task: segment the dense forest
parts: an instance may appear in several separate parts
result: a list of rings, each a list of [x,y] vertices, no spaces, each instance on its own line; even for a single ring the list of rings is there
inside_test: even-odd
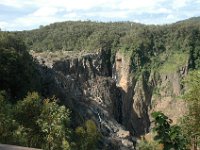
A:
[[[199,39],[200,35],[200,27],[199,18],[197,17],[175,23],[173,24],[160,26],[156,25],[148,25],[139,24],[131,22],[112,22],[114,23],[84,22],[79,21],[77,22],[70,22],[56,23],[46,26],[42,26],[38,29],[30,31],[17,32],[13,33],[23,38],[27,46],[28,50],[41,51],[57,51],[61,50],[68,51],[95,51],[99,49],[106,49],[107,51],[111,50],[113,57],[117,50],[124,51],[126,54],[131,55],[133,62],[133,69],[135,69],[146,64],[153,62],[155,66],[158,65],[157,59],[160,53],[165,52],[167,56],[176,53],[188,53],[190,57],[190,61],[191,68],[199,68],[199,55],[200,43]],[[135,66],[136,63],[139,66]]]
[[[95,149],[101,136],[95,124],[92,120],[87,120],[79,126],[72,128],[70,124],[70,110],[65,106],[55,97],[47,97],[42,91],[41,79],[38,72],[38,65],[29,53],[30,49],[38,52],[45,51],[79,51],[94,52],[102,49],[108,52],[111,61],[113,64],[116,51],[121,51],[126,55],[131,58],[131,67],[133,73],[139,74],[142,72],[149,74],[149,69],[160,69],[160,71],[170,71],[182,64],[184,58],[188,58],[189,64],[189,69],[192,73],[186,82],[188,83],[191,90],[185,95],[184,99],[186,99],[189,106],[189,114],[183,118],[182,125],[170,127],[169,119],[162,113],[153,114],[155,121],[155,130],[158,134],[157,139],[164,145],[164,149],[168,150],[170,148],[181,149],[186,149],[191,145],[198,145],[200,133],[199,102],[199,87],[200,79],[198,71],[191,71],[200,69],[200,18],[192,18],[187,20],[168,25],[159,26],[155,25],[146,25],[129,22],[117,22],[109,23],[93,22],[89,21],[85,22],[80,21],[74,22],[53,23],[47,26],[42,26],[38,29],[29,31],[15,32],[0,32],[0,114],[0,143],[6,143],[48,149]],[[144,143],[139,146],[144,150],[152,146],[151,143]],[[169,63],[162,68],[160,66],[169,61]],[[174,60],[174,64],[170,64],[170,59]]]

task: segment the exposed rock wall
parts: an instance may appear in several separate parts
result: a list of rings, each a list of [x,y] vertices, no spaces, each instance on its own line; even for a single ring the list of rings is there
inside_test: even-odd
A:
[[[186,112],[186,103],[181,99],[181,95],[183,95],[185,88],[182,82],[185,77],[187,76],[188,72],[188,63],[187,63],[178,68],[173,72],[167,73],[160,73],[159,76],[158,82],[155,87],[157,91],[154,93],[153,94],[152,100],[153,102],[153,107],[151,111],[161,111],[167,115],[167,116],[173,120],[173,123],[177,123],[178,119]]]
[[[122,96],[122,123],[133,135],[139,136],[149,132],[151,119],[150,113],[153,111],[162,111],[171,118],[176,123],[178,118],[180,118],[185,112],[186,108],[186,104],[179,97],[184,91],[184,87],[181,82],[183,78],[187,75],[188,71],[188,63],[181,66],[172,72],[166,73],[159,72],[159,69],[155,70],[151,69],[150,72],[145,71],[141,72],[139,76],[136,77],[136,73],[131,71],[131,63],[130,58],[124,54],[117,52],[115,59],[115,63],[113,69],[113,79],[116,79],[117,85],[121,90]]]
[[[99,51],[101,52],[90,54],[92,53],[79,55],[72,57],[67,56],[60,59],[50,56],[42,54],[34,54],[35,58],[44,66],[40,68],[41,76],[43,77],[42,82],[45,87],[43,93],[48,96],[55,95],[59,97],[60,101],[72,109],[72,122],[74,127],[83,123],[83,120],[90,119],[96,122],[96,124],[101,132],[103,136],[103,142],[98,146],[102,149],[134,149],[133,143],[130,132],[125,130],[125,127],[118,123],[121,122],[123,117],[122,118],[121,92],[117,86],[115,81],[111,77],[111,67],[109,59],[110,57],[106,51]]]
[[[140,79],[136,79],[135,75],[131,71],[131,62],[129,57],[124,55],[119,52],[116,55],[115,59],[115,63],[113,69],[113,77],[116,81],[117,82],[117,86],[120,87],[122,95],[122,123],[128,130],[132,132],[132,134],[138,136],[147,132],[150,125],[150,123],[148,115],[148,107],[150,106],[151,100],[151,95],[152,91],[146,82],[149,78],[144,75],[142,75]]]
[[[181,83],[181,80],[187,75],[188,69],[188,63],[185,64],[173,72],[168,73],[164,73],[150,69],[150,71],[142,71],[139,75],[134,72],[132,72],[130,56],[127,56],[119,52],[116,53],[114,66],[111,68],[110,57],[110,53],[102,50],[96,53],[74,54],[72,56],[63,52],[61,60],[56,56],[40,54],[32,54],[42,65],[40,69],[42,77],[43,89],[44,89],[43,93],[48,96],[55,95],[66,105],[71,108],[73,117],[72,118],[73,126],[76,126],[86,119],[93,119],[104,137],[101,146],[102,149],[107,148],[114,149],[133,149],[133,143],[135,142],[135,138],[149,132],[151,119],[150,114],[153,111],[162,111],[176,122],[176,120],[185,112],[185,103],[177,98],[180,95],[184,92],[184,87]]]

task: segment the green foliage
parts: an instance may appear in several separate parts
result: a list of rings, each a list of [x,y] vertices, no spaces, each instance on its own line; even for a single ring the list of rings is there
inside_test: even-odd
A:
[[[62,149],[69,150],[73,144],[76,149],[76,143],[74,145],[71,136],[71,131],[68,126],[69,122],[69,111],[63,106],[59,106],[55,97],[48,99],[44,99],[36,92],[31,92],[24,98],[23,98],[27,92],[35,90],[40,91],[40,78],[38,73],[36,67],[38,67],[33,61],[32,57],[28,53],[24,44],[19,34],[17,35],[14,33],[0,32],[0,84],[0,90],[4,90],[7,92],[0,92],[0,143],[20,145],[24,146],[41,148],[46,149]],[[84,129],[86,129],[87,140],[85,140],[87,147],[93,148],[96,144],[98,138],[97,133],[97,129],[94,123],[89,121],[85,123]]]
[[[166,57],[168,57],[166,61],[162,62],[165,63],[160,66],[160,70],[158,70],[162,73],[171,73],[175,72],[181,67],[187,64],[188,58],[188,54],[186,53],[176,52],[168,56]]]
[[[55,97],[49,99],[43,99],[35,92],[29,93],[23,100],[19,101],[15,104],[10,104],[5,92],[1,91],[0,94],[0,143],[9,144],[21,145],[23,146],[41,148],[45,150],[64,149],[62,150],[78,149],[87,150],[96,149],[97,143],[100,137],[100,135],[94,122],[91,120],[86,121],[83,126],[77,127],[75,131],[75,135],[76,139],[73,143],[71,135],[72,129],[69,128],[69,110],[63,106],[59,106]]]
[[[37,125],[32,123],[36,122],[37,118],[41,113],[42,109],[42,100],[38,94],[39,93],[34,92],[32,93],[28,93],[28,94],[23,100],[18,102],[15,108],[16,110],[15,116],[19,123],[22,124],[23,124],[24,127],[31,128],[35,127],[35,125]],[[26,120],[30,120],[30,122],[26,122]]]
[[[68,123],[69,123],[69,111],[64,107],[66,106],[60,106],[56,103],[56,99],[54,98],[50,99],[45,99],[44,101],[43,108],[40,115],[36,122],[42,131],[44,143],[46,143],[46,145],[42,147],[45,149],[53,150],[56,149],[61,149],[61,148],[65,149],[69,149],[69,144],[67,140],[68,137],[66,136],[69,134],[69,130],[70,129],[66,128]]]
[[[14,140],[15,140],[14,136],[14,132],[17,128],[17,124],[18,125],[14,119],[13,118],[12,112],[13,113],[11,106],[8,102],[7,100],[5,91],[0,91],[0,136],[1,134],[0,139],[0,144],[1,142],[4,143],[15,143]]]
[[[196,148],[197,150],[198,143],[200,147],[200,117],[199,113],[200,107],[200,71],[198,70],[196,71],[190,72],[189,76],[187,77],[185,81],[188,87],[188,91],[187,92],[184,96],[185,101],[186,100],[188,107],[188,112],[182,119],[182,126],[186,135],[187,135],[189,141],[194,149]]]
[[[162,113],[160,112],[154,112],[153,111],[152,116],[154,119],[155,126],[153,130],[158,133],[157,134],[155,137],[155,140],[161,140],[162,142],[169,141],[169,138],[168,133],[170,128],[170,124],[168,120],[167,119],[169,118]]]
[[[28,91],[39,89],[38,74],[37,76],[35,65],[31,57],[26,50],[25,44],[23,42],[20,37],[14,35],[9,33],[4,33],[0,32],[0,84],[0,90],[5,90],[14,98],[11,100],[22,98]]]
[[[0,97],[1,101],[0,124],[1,142],[15,143],[28,146],[41,147],[45,149],[69,149],[71,145],[69,144],[67,123],[69,120],[68,115],[68,111],[57,105],[54,99],[47,99],[45,104],[43,99],[35,93],[30,94],[21,101],[16,104],[10,104],[8,101],[16,102],[17,99],[22,99],[28,91],[39,91],[40,87],[36,66],[31,57],[26,50],[26,44],[28,50],[43,51],[49,50],[52,51],[62,50],[71,51],[96,51],[100,49],[107,51],[106,56],[113,61],[115,56],[115,52],[119,50],[124,53],[126,57],[130,57],[131,63],[131,70],[134,75],[139,76],[144,72],[150,73],[152,67],[156,72],[158,68],[162,72],[171,72],[176,70],[183,65],[187,64],[188,59],[190,69],[198,69],[200,65],[200,25],[199,21],[190,20],[177,23],[171,25],[159,26],[149,26],[128,22],[100,23],[88,21],[86,22],[73,22],[55,23],[36,30],[17,32],[0,32],[0,90],[6,90],[10,97],[8,98],[2,93]],[[158,134],[157,138],[167,146],[179,149],[184,146],[185,141],[182,135],[181,129],[177,126],[171,126],[167,117],[163,114],[155,114],[154,117],[156,121],[155,129]],[[195,83],[195,88],[192,88],[186,97],[189,105],[189,113],[184,119],[185,127],[185,131],[190,139],[199,137],[199,118],[198,114],[199,106],[199,86],[195,80],[190,83]],[[99,136],[95,124],[91,122],[86,122],[83,126],[76,129],[77,139],[77,144],[80,149],[86,149],[95,148],[95,144],[97,140],[94,135]],[[199,78],[194,76],[194,80]]]
[[[76,128],[75,132],[77,136],[78,144],[77,142],[78,146],[78,149],[81,150],[89,150],[94,149],[92,150],[96,149],[97,143],[100,137],[100,133],[99,133],[95,124],[92,120],[87,120],[84,125]]]
[[[162,150],[162,146],[156,141],[150,141],[142,140],[142,142],[141,140],[137,146],[137,150]]]
[[[7,99],[5,98],[5,94],[1,92],[0,97],[0,132],[1,136],[0,139],[0,143],[4,143],[21,145],[30,147],[34,147],[41,148],[49,150],[54,149],[63,149],[67,150],[70,149],[69,138],[69,130],[68,126],[69,120],[69,111],[63,106],[59,106],[56,102],[55,98],[43,100],[36,92],[30,93],[21,101],[16,104],[9,104]]]
[[[118,45],[120,36],[123,35],[127,27],[131,28],[130,27],[130,24],[116,23],[99,23],[87,21],[88,22],[83,22],[79,21],[75,22],[67,21],[69,22],[59,23],[55,23],[48,26],[43,27],[37,30],[34,30],[30,32],[25,31],[20,33],[20,35],[22,34],[26,39],[25,41],[28,46],[29,50],[43,51],[48,50],[53,51],[60,50],[73,51],[77,51],[84,50],[91,51],[103,48],[110,49],[117,46]]]
[[[172,121],[173,120],[171,120],[161,112],[154,112],[153,111],[152,116],[154,119],[154,125],[153,131],[156,132],[155,140],[157,140],[164,145],[164,150],[168,150],[173,149],[178,150],[182,150],[186,149],[186,145],[187,143],[186,138],[183,134],[181,129],[180,126],[176,125],[170,125]]]
[[[113,22],[106,23],[86,21],[87,22],[77,21],[75,22],[69,21],[61,23],[55,23],[48,26],[45,26],[39,29],[30,31],[17,32],[14,34],[24,37],[28,50],[43,51],[49,50],[54,51],[64,50],[67,51],[96,51],[100,49],[103,49],[107,51],[111,51],[111,62],[114,63],[115,52],[119,50],[121,51],[131,58],[131,68],[133,72],[141,72],[141,69],[153,67],[154,68],[159,68],[165,72],[174,70],[188,60],[188,54],[189,56],[189,60],[190,68],[200,68],[200,54],[200,22],[198,21],[188,20],[170,25],[158,26],[153,25],[149,26],[130,22]],[[163,59],[158,57],[163,54],[166,56],[166,60],[161,60]]]
[[[15,120],[17,120],[21,126],[21,134],[26,133],[27,135],[25,138],[27,145],[27,146],[34,147],[40,147],[40,146],[43,142],[40,136],[38,135],[42,135],[41,132],[41,130],[37,123],[38,117],[40,116],[42,109],[42,100],[37,93],[33,92],[35,93],[29,93],[22,101],[18,101],[17,105],[16,103],[14,114]],[[30,121],[27,121],[28,120]]]

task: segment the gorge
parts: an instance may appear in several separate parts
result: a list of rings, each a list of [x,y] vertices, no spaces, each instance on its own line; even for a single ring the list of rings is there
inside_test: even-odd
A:
[[[173,24],[160,26],[154,25],[146,25],[129,22],[102,23],[89,21],[85,22],[80,21],[74,22],[71,21],[53,24],[29,31],[11,32],[0,31],[0,60],[1,62],[0,67],[1,83],[0,90],[6,90],[9,100],[8,109],[13,105],[14,116],[17,110],[16,107],[28,92],[37,91],[43,99],[41,103],[52,101],[44,99],[49,97],[57,98],[56,103],[60,106],[64,105],[70,112],[70,121],[69,126],[73,133],[88,120],[92,120],[94,123],[93,129],[96,129],[101,136],[97,143],[97,149],[115,149],[124,150],[135,149],[136,145],[140,139],[151,132],[153,127],[151,113],[157,111],[161,111],[169,117],[173,124],[178,124],[181,118],[187,111],[187,106],[182,97],[188,89],[184,81],[189,72],[200,69],[200,19],[199,17],[181,21]],[[23,128],[20,124],[20,131],[15,133],[19,134]],[[13,114],[7,111],[5,116]],[[75,145],[70,138],[71,146]],[[35,143],[36,148],[42,148]],[[40,131],[44,135],[45,131]],[[83,128],[86,130],[86,124]]]
[[[180,66],[173,72],[161,73],[151,70],[149,74],[145,72],[138,77],[131,71],[130,59],[122,53],[118,52],[116,53],[114,65],[112,65],[108,56],[107,58],[107,51],[103,50],[100,50],[95,53],[84,53],[62,52],[53,53],[49,52],[38,53],[32,52],[32,56],[42,65],[41,74],[44,82],[47,82],[44,93],[49,93],[46,95],[55,95],[76,114],[71,118],[80,125],[81,118],[76,118],[77,114],[85,119],[83,120],[91,119],[95,121],[104,137],[104,149],[105,147],[113,149],[113,144],[119,149],[134,149],[133,145],[140,136],[147,134],[150,130],[151,122],[150,113],[154,110],[159,110],[164,112],[168,115],[175,121],[183,115],[186,108],[185,103],[176,97],[181,95],[183,88],[180,81],[188,74],[188,60],[183,60],[185,63]],[[172,110],[173,106],[177,106],[176,110]],[[160,90],[155,92],[155,88]],[[62,55],[62,58],[57,57]]]

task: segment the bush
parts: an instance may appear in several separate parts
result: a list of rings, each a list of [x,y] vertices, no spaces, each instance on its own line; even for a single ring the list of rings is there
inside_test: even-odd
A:
[[[69,120],[69,111],[63,106],[59,106],[56,102],[56,98],[47,99],[43,100],[36,92],[30,93],[22,100],[17,102],[17,104],[9,104],[7,99],[5,97],[3,92],[1,92],[0,95],[0,143],[20,145],[24,146],[41,148],[50,150],[57,149],[63,149],[67,150],[70,149],[69,138],[69,130],[68,126]]]
[[[141,140],[137,146],[137,150],[163,150],[163,146],[156,141],[150,141],[142,140],[142,142]]]
[[[99,133],[95,124],[92,120],[87,120],[84,124],[83,126],[77,127],[75,131],[77,138],[78,141],[77,142],[78,146],[77,144],[79,150],[92,150],[96,149],[97,143],[100,137],[100,133]]]

